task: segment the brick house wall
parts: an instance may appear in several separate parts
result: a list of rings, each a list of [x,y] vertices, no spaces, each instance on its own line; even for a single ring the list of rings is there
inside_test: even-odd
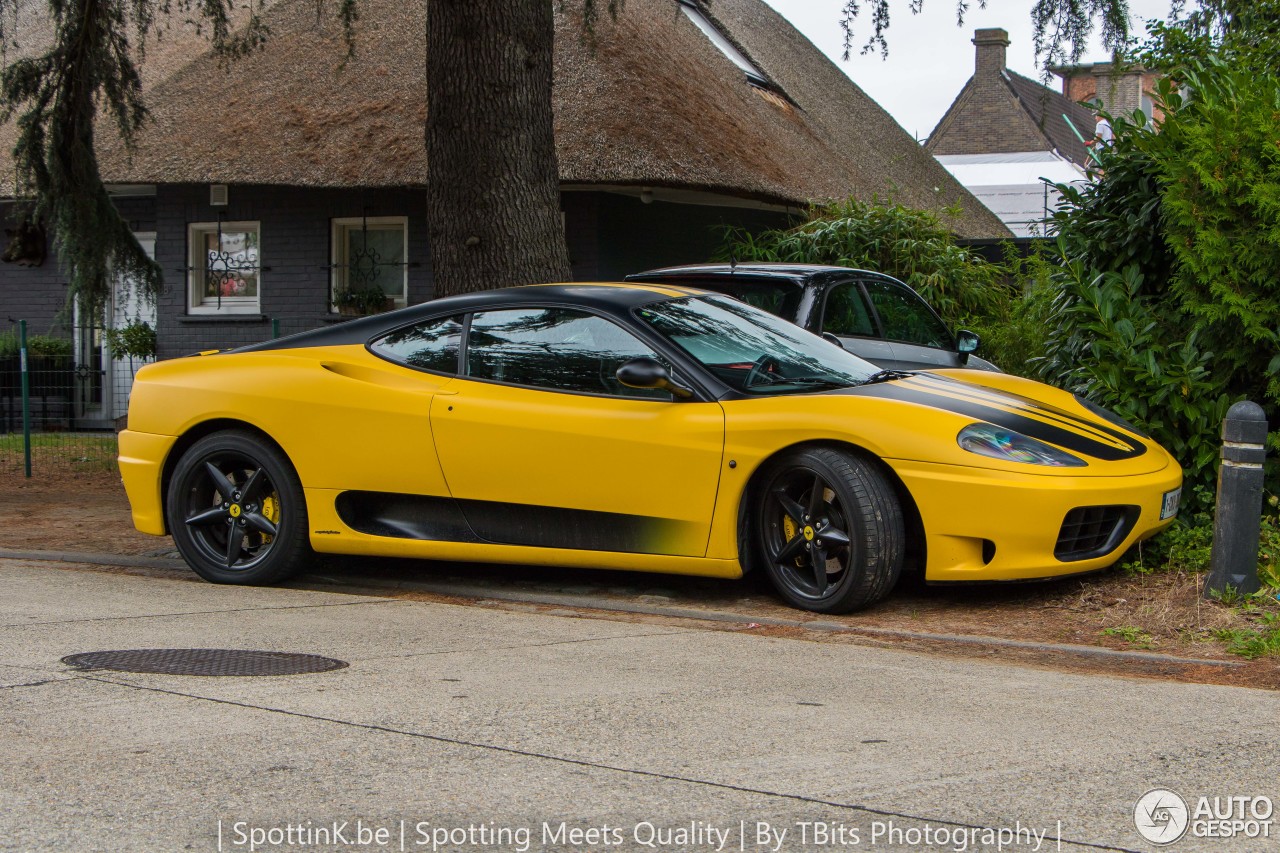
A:
[[[407,217],[408,302],[415,305],[436,295],[429,257],[424,191],[420,188],[352,190],[230,185],[227,206],[211,206],[209,185],[158,185],[154,196],[116,199],[117,206],[135,232],[155,232],[156,259],[164,274],[164,288],[157,300],[157,350],[161,359],[258,342],[270,338],[274,319],[282,336],[346,320],[329,310],[333,218],[400,216]],[[753,231],[787,226],[793,219],[785,213],[751,208],[673,203],[656,200],[646,204],[634,195],[586,190],[561,193],[573,280],[607,282],[644,269],[710,260],[719,251],[724,226],[743,227]],[[260,223],[260,311],[252,314],[198,314],[188,309],[189,225],[217,222],[220,214],[225,222],[251,221]],[[37,268],[0,263],[0,318],[27,319],[30,334],[71,335],[70,313],[66,309],[66,280],[51,246],[47,261]]]
[[[1064,96],[1075,102],[1087,102],[1100,101],[1105,111],[1113,115],[1129,114],[1138,109],[1150,110],[1150,114],[1158,121],[1163,115],[1151,102],[1150,96],[1161,74],[1144,69],[1134,69],[1115,73],[1112,63],[1098,63],[1090,65],[1059,68],[1054,71],[1062,77],[1062,89]]]
[[[210,206],[208,185],[160,185],[155,198],[156,257],[164,272],[166,287],[157,304],[158,357],[169,358],[207,349],[227,348],[269,339],[275,319],[282,336],[346,319],[329,311],[331,220],[345,217],[406,216],[408,220],[408,302],[413,305],[435,296],[429,258],[424,191],[415,189],[353,191],[231,185],[226,207]],[[630,273],[655,267],[709,260],[720,247],[722,226],[730,225],[757,230],[788,225],[790,218],[782,213],[745,208],[654,202],[648,205],[633,196],[593,191],[570,191],[561,193],[573,279],[580,281],[618,280]],[[224,221],[260,222],[261,312],[247,315],[206,315],[190,313],[187,300],[188,225],[217,221],[220,210]]]
[[[209,186],[203,185],[160,185],[156,197],[156,259],[163,269],[166,285],[157,302],[158,357],[168,358],[205,349],[234,347],[271,338],[273,319],[278,321],[281,336],[341,320],[329,311],[332,219],[353,217],[407,216],[408,299],[411,303],[424,301],[434,294],[426,237],[425,192],[420,189],[378,190],[342,190],[232,185],[228,190],[228,205],[216,207],[209,204]],[[254,221],[260,223],[260,313],[244,315],[193,315],[188,308],[188,225],[218,221],[220,212],[224,221]]]

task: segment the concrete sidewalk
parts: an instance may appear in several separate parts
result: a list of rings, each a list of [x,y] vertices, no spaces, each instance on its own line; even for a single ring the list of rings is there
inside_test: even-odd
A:
[[[845,645],[774,639],[736,632],[581,619],[299,590],[238,588],[60,569],[5,559],[0,573],[0,850],[607,850],[998,849],[1082,849],[1156,849],[1134,830],[1133,805],[1150,788],[1166,787],[1186,798],[1280,796],[1280,697],[1265,691],[1073,675]],[[220,678],[77,671],[58,662],[73,652],[137,648],[235,648],[322,654],[349,662],[349,668],[314,675]],[[1276,843],[1241,838],[1185,840],[1174,849],[1254,850]]]

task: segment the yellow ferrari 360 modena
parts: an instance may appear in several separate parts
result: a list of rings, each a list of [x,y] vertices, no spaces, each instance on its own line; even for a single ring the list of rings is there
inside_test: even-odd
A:
[[[1168,453],[1119,417],[1064,391],[1010,375],[970,370],[885,371],[785,321],[726,296],[665,284],[566,284],[516,288],[448,298],[240,349],[155,363],[139,371],[120,445],[120,468],[138,530],[171,536],[190,567],[211,582],[262,584],[278,581],[304,568],[312,552],[607,568],[734,578],[749,570],[765,571],[781,596],[796,607],[842,613],[886,597],[906,565],[921,568],[928,582],[1027,580],[1094,571],[1112,564],[1129,545],[1168,526],[1177,511],[1182,471]]]

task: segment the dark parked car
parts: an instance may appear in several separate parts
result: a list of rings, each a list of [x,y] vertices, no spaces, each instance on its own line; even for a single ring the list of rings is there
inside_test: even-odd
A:
[[[627,280],[690,286],[731,295],[751,305],[770,312],[839,344],[849,351],[885,369],[922,369],[963,367],[999,371],[993,364],[972,354],[980,343],[977,335],[964,329],[953,335],[935,311],[911,288],[890,276],[870,271],[831,266],[759,263],[755,264],[707,264],[656,269],[628,276]]]

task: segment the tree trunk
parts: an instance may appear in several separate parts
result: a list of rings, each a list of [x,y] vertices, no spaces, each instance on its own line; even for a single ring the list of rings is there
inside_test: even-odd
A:
[[[553,135],[552,92],[554,22],[552,0],[429,0],[427,8],[427,66],[428,108],[426,139],[428,163],[427,216],[436,295],[448,295],[519,284],[569,280],[570,271],[559,197],[559,173]]]

